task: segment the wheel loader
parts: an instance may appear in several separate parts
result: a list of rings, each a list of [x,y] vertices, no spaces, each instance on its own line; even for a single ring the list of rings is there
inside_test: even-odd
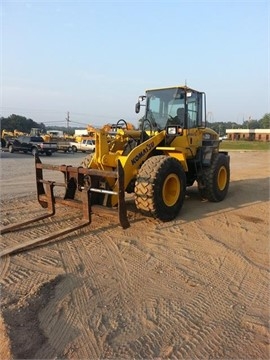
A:
[[[80,167],[75,167],[63,165],[59,166],[42,164],[39,158],[35,158],[37,194],[41,206],[49,210],[47,216],[54,215],[56,202],[82,209],[82,219],[77,228],[91,222],[91,213],[95,206],[100,206],[118,209],[120,223],[124,229],[129,227],[125,198],[125,194],[134,193],[135,204],[138,210],[161,221],[170,221],[177,217],[183,205],[187,188],[197,182],[198,190],[203,198],[213,202],[223,201],[228,191],[230,176],[230,159],[227,152],[219,150],[219,135],[211,129],[206,127],[206,96],[204,92],[198,91],[187,86],[170,87],[146,90],[145,94],[139,97],[134,110],[137,114],[143,109],[143,113],[139,121],[139,129],[129,130],[126,122],[122,119],[116,124],[117,130],[111,133],[103,129],[97,130],[95,134],[96,144],[95,153],[87,155]],[[64,182],[60,184],[43,178],[43,169],[61,171],[64,176]],[[64,198],[59,198],[54,195],[54,187],[59,185],[65,188]],[[16,224],[8,227],[7,231],[13,230]],[[58,231],[49,238],[60,236]]]
[[[228,191],[230,175],[229,158],[228,152],[219,151],[219,135],[214,131],[206,127],[206,94],[184,86],[147,90],[145,95],[140,96],[135,108],[137,114],[144,105],[144,114],[140,121],[139,130],[123,130],[128,127],[124,124],[123,129],[119,129],[111,141],[107,142],[107,133],[102,131],[97,132],[96,139],[96,153],[88,156],[83,163],[83,168],[96,169],[102,171],[117,171],[119,164],[123,168],[124,178],[124,192],[134,193],[136,207],[144,213],[164,221],[170,221],[177,216],[183,204],[187,187],[192,186],[196,181],[202,197],[214,202],[223,201]],[[118,197],[109,191],[117,193],[120,187],[117,180],[100,176],[92,178],[95,187],[105,190],[92,195],[92,203],[113,207],[118,205]],[[126,121],[121,119],[117,125]]]

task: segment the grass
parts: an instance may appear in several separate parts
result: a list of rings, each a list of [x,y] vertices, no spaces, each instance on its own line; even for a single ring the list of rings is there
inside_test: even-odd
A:
[[[220,145],[220,149],[223,150],[262,150],[267,151],[265,150],[270,150],[270,142],[254,141],[245,141],[237,140],[233,141],[227,140],[223,140]]]

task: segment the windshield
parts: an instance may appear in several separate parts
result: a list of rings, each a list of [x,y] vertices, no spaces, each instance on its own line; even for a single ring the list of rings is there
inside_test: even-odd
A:
[[[186,102],[186,107],[187,115],[185,118],[185,90],[180,88],[168,88],[164,89],[152,90],[147,91],[147,103],[146,118],[152,122],[153,124],[156,123],[159,129],[164,129],[166,126],[174,123],[183,127],[191,128],[198,126],[201,122],[201,100],[202,94],[195,91],[187,91]]]
[[[31,137],[30,140],[32,142],[44,142],[44,139],[42,137],[34,136],[36,137]]]

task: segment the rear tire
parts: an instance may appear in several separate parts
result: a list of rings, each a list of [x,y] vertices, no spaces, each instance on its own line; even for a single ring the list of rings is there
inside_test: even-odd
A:
[[[174,219],[178,214],[184,202],[186,187],[186,176],[181,164],[177,159],[163,155],[150,157],[142,166],[138,174],[135,185],[135,201],[136,207],[144,213],[164,221],[169,221]]]
[[[77,152],[77,147],[76,146],[72,146],[72,150],[73,152]]]
[[[83,160],[80,165],[81,166],[84,168],[89,168],[89,164],[90,164],[94,155],[94,154],[91,153],[87,155]]]
[[[93,192],[89,192],[90,200],[91,204],[105,205],[104,204],[104,194]],[[81,166],[84,168],[90,168],[90,164],[94,155],[95,154],[91,153],[84,158],[80,165]],[[91,183],[92,187],[98,187],[98,183],[100,179],[95,176],[91,176]]]
[[[204,187],[198,190],[202,197],[212,202],[219,202],[223,200],[226,196],[229,188],[230,176],[229,157],[224,154],[214,154],[212,163],[210,167],[205,169],[203,173],[201,181]]]
[[[13,146],[11,145],[9,145],[8,149],[10,153],[13,153],[14,151]]]

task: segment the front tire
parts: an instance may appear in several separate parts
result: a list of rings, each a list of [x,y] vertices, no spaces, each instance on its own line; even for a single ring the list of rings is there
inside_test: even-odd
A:
[[[186,176],[181,164],[177,159],[163,155],[150,157],[142,166],[138,174],[135,185],[135,201],[136,207],[144,213],[164,221],[171,221],[177,216],[184,202],[186,187]]]
[[[201,196],[206,199],[212,202],[219,202],[223,200],[226,196],[229,188],[230,176],[229,157],[224,154],[220,153],[218,154],[214,154],[212,163],[210,167],[205,169],[202,176],[201,182],[203,187],[199,189]]]

